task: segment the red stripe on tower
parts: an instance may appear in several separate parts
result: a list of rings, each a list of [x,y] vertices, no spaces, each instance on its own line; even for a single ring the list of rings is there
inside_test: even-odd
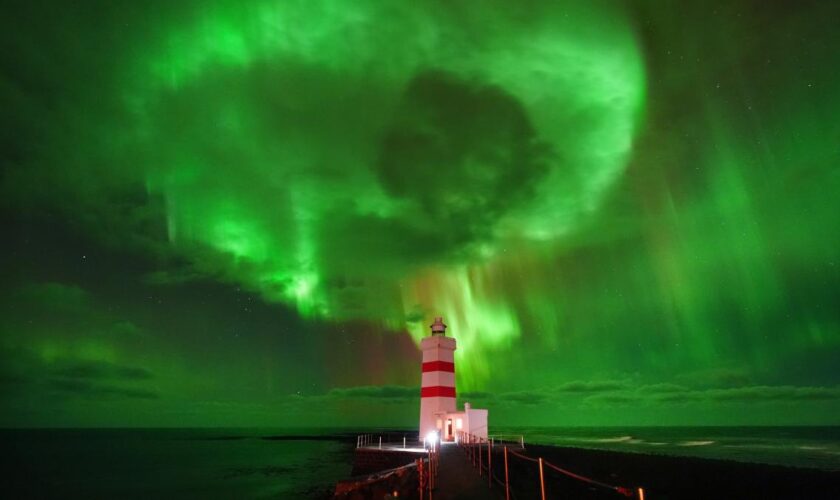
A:
[[[421,387],[421,398],[432,397],[448,397],[455,398],[456,396],[455,387],[436,386],[431,387]]]
[[[424,362],[422,365],[422,372],[431,372],[438,371],[445,372],[454,373],[455,371],[454,363],[450,362],[440,361],[433,361],[429,362]]]

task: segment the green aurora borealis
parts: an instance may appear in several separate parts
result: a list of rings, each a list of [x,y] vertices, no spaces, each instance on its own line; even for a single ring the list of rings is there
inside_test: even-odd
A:
[[[840,7],[831,2],[594,2],[417,2],[252,1],[248,2],[89,2],[83,10],[64,2],[14,2],[2,8],[0,108],[4,240],[0,353],[0,426],[180,426],[413,425],[417,414],[420,357],[415,345],[434,315],[442,315],[459,344],[456,363],[460,399],[491,409],[491,425],[840,424],[840,36],[834,26]]]

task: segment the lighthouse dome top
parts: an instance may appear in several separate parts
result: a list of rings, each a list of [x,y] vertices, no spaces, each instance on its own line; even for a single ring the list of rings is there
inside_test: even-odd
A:
[[[431,326],[432,335],[441,335],[445,336],[445,331],[447,327],[443,322],[442,317],[436,317],[433,324]]]

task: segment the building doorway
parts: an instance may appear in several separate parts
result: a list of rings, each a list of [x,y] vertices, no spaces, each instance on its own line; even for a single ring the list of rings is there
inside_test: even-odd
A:
[[[452,441],[453,439],[452,419],[450,417],[446,422],[446,427],[445,440],[448,441]]]

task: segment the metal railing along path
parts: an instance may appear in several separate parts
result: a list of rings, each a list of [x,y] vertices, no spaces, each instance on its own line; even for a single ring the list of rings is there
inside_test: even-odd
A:
[[[541,457],[534,458],[515,451],[506,445],[501,445],[492,440],[472,435],[461,431],[458,435],[458,443],[465,451],[473,466],[477,468],[481,477],[486,472],[490,488],[494,482],[505,489],[505,499],[509,500],[514,493],[511,488],[511,473],[509,465],[510,458],[515,458],[538,465],[539,485],[540,496],[542,500],[546,500],[546,467],[568,478],[615,493],[622,496],[644,500],[644,489],[640,487],[634,489],[610,484],[573,472],[550,463]],[[503,447],[504,479],[496,476],[492,464],[494,447]],[[517,443],[524,452],[524,439],[520,439]]]
[[[416,434],[402,433],[370,433],[366,434],[357,435],[356,440],[356,448],[377,448],[382,449],[384,447],[392,449],[399,448],[407,448],[426,447],[424,442],[417,440]]]
[[[428,449],[428,456],[424,459],[416,459],[418,474],[418,491],[420,500],[425,500],[426,497],[429,500],[433,500],[433,493],[436,488],[437,481],[437,477],[439,473],[440,451],[439,446],[435,443],[431,443]]]
[[[356,442],[356,448],[364,448],[383,449],[383,444],[386,449],[403,449],[416,448],[427,456],[423,458],[417,458],[413,463],[406,467],[416,467],[418,476],[418,491],[420,500],[433,500],[433,493],[437,486],[437,477],[439,472],[440,448],[437,442],[416,441],[416,435],[410,434],[381,433],[383,434],[367,434],[357,435]]]

